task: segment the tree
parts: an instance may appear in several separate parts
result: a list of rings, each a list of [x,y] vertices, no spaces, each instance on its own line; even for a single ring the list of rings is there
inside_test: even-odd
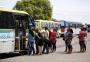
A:
[[[14,8],[14,9],[21,10],[28,12],[34,19],[41,19],[46,20],[50,20],[52,15],[52,8],[49,0],[22,0],[17,2],[15,7]]]
[[[55,18],[51,18],[52,21],[56,21],[56,19]]]

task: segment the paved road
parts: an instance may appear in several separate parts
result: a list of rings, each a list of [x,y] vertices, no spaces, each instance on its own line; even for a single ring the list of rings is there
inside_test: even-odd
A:
[[[0,59],[0,62],[90,62],[90,34],[88,34],[87,43],[87,51],[84,53],[79,53],[79,48],[78,41],[77,37],[74,37],[72,44],[73,44],[73,53],[71,54],[67,54],[63,52],[65,47],[64,48],[64,43],[62,39],[58,39],[57,44],[57,51],[53,53],[41,55],[39,56],[30,56],[26,55],[13,57],[2,59]]]

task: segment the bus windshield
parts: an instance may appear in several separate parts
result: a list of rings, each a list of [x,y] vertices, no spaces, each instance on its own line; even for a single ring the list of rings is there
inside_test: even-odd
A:
[[[29,25],[28,27],[28,23],[30,26],[34,26],[35,25],[33,19],[26,14],[22,14],[10,12],[2,12],[4,11],[0,12],[0,29],[14,29],[12,28],[17,29],[15,28],[23,29],[21,28],[25,29],[23,28],[28,29]]]
[[[14,23],[13,19],[14,21],[13,14],[9,12],[0,12],[0,29],[8,29],[15,28],[15,21]]]

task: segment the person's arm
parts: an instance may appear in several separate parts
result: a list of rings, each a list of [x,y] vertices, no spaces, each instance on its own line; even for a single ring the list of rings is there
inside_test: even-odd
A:
[[[38,34],[37,32],[36,35],[40,40],[40,38]]]
[[[63,40],[65,41],[65,36],[66,36],[64,32]]]
[[[87,38],[87,34],[86,32],[86,36]]]
[[[47,31],[48,35],[48,39],[49,37],[49,31]]]

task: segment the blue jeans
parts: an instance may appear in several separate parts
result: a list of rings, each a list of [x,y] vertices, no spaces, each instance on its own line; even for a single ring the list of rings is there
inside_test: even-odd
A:
[[[44,54],[44,51],[47,55],[49,53],[48,44],[48,40],[46,38],[44,41],[43,52]],[[46,49],[46,53],[45,51]]]
[[[29,51],[28,51],[30,56],[31,53],[32,55],[32,51],[34,55],[35,54],[34,43],[35,42],[30,42],[28,43],[29,45]]]

